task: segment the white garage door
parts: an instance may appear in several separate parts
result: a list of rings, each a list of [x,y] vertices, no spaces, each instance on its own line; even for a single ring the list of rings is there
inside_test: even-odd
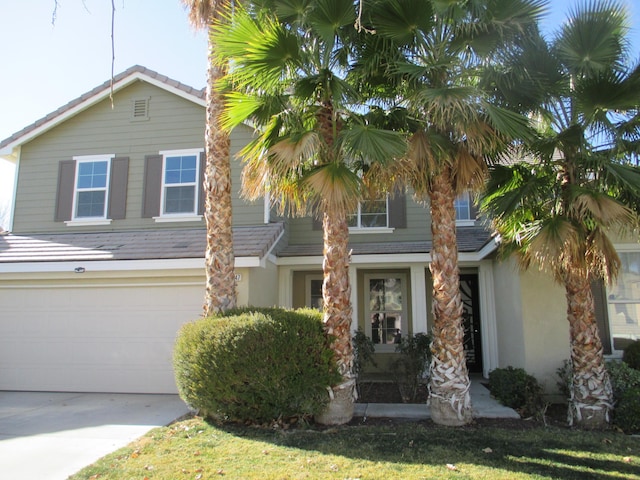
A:
[[[143,393],[175,393],[176,389],[172,367],[172,352],[176,334],[183,323],[196,319],[200,314],[204,290],[202,284],[141,286],[137,284],[127,285],[74,285],[12,287],[0,286],[0,390],[61,391]]]

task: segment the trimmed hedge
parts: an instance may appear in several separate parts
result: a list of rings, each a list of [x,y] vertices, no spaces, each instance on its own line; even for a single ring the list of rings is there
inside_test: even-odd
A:
[[[327,387],[338,383],[340,379],[329,342],[323,331],[321,312],[309,309],[295,311],[273,308],[262,309],[244,308],[230,311],[222,315],[202,319],[185,325],[179,333],[174,352],[174,368],[178,390],[182,399],[193,408],[200,410],[203,415],[220,420],[262,423],[298,417],[308,417],[320,412],[328,401]]]
[[[626,432],[636,432],[640,431],[640,371],[632,368],[626,362],[612,361],[607,363],[607,369],[610,377],[613,390],[615,405],[613,413],[613,424],[617,426]]]
[[[489,388],[492,396],[504,405],[517,410],[524,416],[533,416],[538,414],[544,409],[543,388],[539,383],[536,378],[529,374],[523,368],[514,368],[509,366],[505,368],[497,368],[489,373]]]

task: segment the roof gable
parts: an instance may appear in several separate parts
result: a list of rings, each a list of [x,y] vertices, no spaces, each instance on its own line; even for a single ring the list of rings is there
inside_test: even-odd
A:
[[[7,157],[14,155],[16,150],[22,145],[51,129],[68,119],[109,97],[112,91],[111,80],[109,80],[64,105],[4,140],[0,142],[0,156]],[[204,107],[206,103],[205,93],[204,89],[198,90],[147,68],[136,65],[117,75],[113,79],[113,92],[120,91],[136,81],[143,81]]]

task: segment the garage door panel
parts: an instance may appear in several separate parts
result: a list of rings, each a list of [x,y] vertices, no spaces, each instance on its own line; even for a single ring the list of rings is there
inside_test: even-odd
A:
[[[200,285],[129,286],[117,287],[109,286],[86,288],[29,288],[24,290],[5,288],[0,283],[0,304],[4,310],[0,322],[0,390],[84,391],[146,393],[176,393],[172,367],[172,354],[177,332],[184,323],[194,320],[200,315],[203,290]]]

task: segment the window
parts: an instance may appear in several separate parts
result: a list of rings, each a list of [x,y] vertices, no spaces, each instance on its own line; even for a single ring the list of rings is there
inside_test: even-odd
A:
[[[640,339],[640,252],[618,252],[622,265],[616,283],[608,289],[608,299],[609,327],[614,351],[621,352],[630,342]]]
[[[322,310],[323,308],[323,292],[322,294],[323,280],[322,275],[307,275],[305,279],[306,299],[305,305],[311,308]]]
[[[371,274],[365,275],[365,298],[366,332],[376,346],[376,350],[391,352],[395,351],[395,344],[399,343],[403,335],[408,334],[408,323],[406,305],[406,275],[395,273],[386,273],[384,274]]]
[[[68,226],[90,226],[110,224],[112,220],[124,219],[126,215],[128,182],[129,157],[117,157],[112,154],[101,154],[103,155],[77,156],[72,159],[59,161],[59,165],[54,218],[55,222],[63,222]]]
[[[466,226],[470,226],[474,225],[473,211],[472,206],[471,198],[469,192],[465,192],[457,197],[454,204],[455,209],[456,213],[456,221],[457,225]]]
[[[77,163],[75,181],[73,212],[73,220],[100,219],[106,219],[106,207],[108,203],[108,191],[110,164],[112,156],[105,156],[101,157],[75,157]]]
[[[388,202],[386,197],[383,199],[366,201],[359,204],[357,212],[348,216],[349,228],[388,228]]]
[[[162,201],[162,215],[196,215],[198,186],[196,181],[199,177],[199,162],[200,150],[193,151],[169,152],[160,152],[163,156]]]

